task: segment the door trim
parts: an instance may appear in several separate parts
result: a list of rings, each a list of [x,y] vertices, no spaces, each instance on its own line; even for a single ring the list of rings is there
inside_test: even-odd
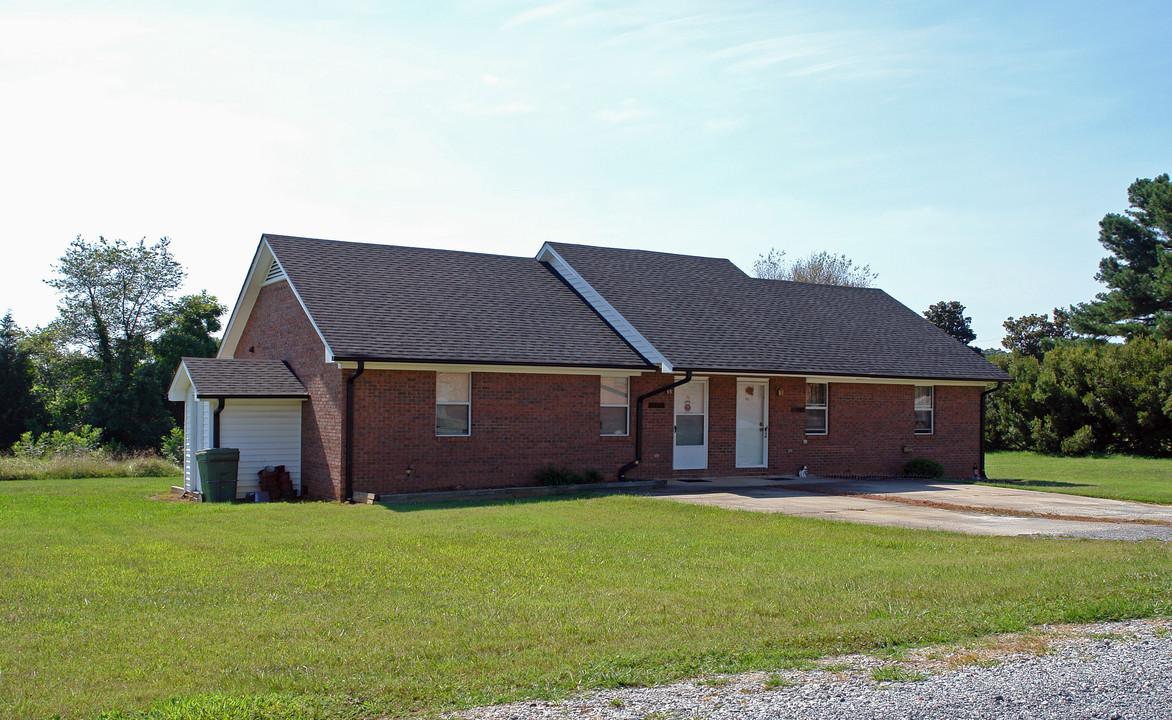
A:
[[[710,421],[709,392],[709,382],[707,377],[694,377],[690,382],[673,390],[673,413],[672,417],[673,427],[672,445],[673,449],[673,470],[707,470],[709,461],[709,439]],[[676,404],[680,391],[692,384],[702,385],[704,406],[704,441],[702,446],[684,446],[688,447],[701,447],[703,452],[703,460],[700,465],[695,462],[687,463],[685,467],[681,467],[679,448],[676,443],[677,434],[675,430],[677,422]]]
[[[738,378],[736,385],[736,401],[734,405],[734,466],[739,469],[765,468],[769,466],[768,454],[769,448],[768,434],[769,428],[769,383],[767,379],[751,378]],[[739,417],[739,399],[743,388],[750,385],[757,386],[762,389],[760,396],[762,421],[764,428],[762,443],[762,464],[743,465],[739,462],[737,450],[736,434],[740,432]]]

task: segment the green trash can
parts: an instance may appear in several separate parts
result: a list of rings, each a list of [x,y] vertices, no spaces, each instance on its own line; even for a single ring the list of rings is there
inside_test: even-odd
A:
[[[239,458],[239,450],[235,448],[210,448],[195,452],[201,481],[203,502],[230,502],[236,499],[236,494]]]

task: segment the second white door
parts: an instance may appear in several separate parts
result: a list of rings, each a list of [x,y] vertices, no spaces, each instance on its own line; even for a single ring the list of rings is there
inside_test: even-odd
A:
[[[736,418],[736,466],[744,468],[766,467],[768,463],[767,454],[768,422],[768,400],[767,395],[768,385],[767,381],[737,381]]]

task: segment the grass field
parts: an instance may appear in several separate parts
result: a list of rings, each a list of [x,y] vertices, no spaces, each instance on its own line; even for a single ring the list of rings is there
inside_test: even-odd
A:
[[[1172,459],[1158,459],[1124,456],[1092,457],[1057,457],[1028,452],[989,452],[986,457],[986,471],[990,481],[984,484],[1081,495],[1156,503],[1172,504]]]
[[[551,500],[530,503],[398,509],[332,504],[204,505],[148,499],[170,485],[165,479],[0,482],[0,717],[87,716],[174,718],[347,718],[435,711],[527,697],[550,697],[588,687],[654,683],[710,672],[779,668],[813,655],[955,640],[1042,623],[1172,614],[1172,552],[1166,544],[1011,538],[984,538],[780,517],[629,497]]]

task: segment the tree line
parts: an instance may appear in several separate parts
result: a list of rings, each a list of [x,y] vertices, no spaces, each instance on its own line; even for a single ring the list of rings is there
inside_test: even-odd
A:
[[[46,282],[59,292],[58,316],[46,326],[22,330],[9,310],[0,326],[0,444],[0,450],[9,448],[27,432],[31,438],[74,431],[100,432],[101,443],[116,453],[157,450],[182,431],[182,407],[166,402],[166,392],[181,356],[212,357],[217,352],[220,319],[226,308],[207,292],[177,296],[186,274],[171,252],[168,237],[149,245],[142,239],[136,244],[102,238],[90,243],[79,236],[72,242]]]
[[[991,395],[985,432],[988,447],[995,449],[1030,449],[1042,452],[1078,455],[1109,452],[1172,457],[1172,184],[1167,173],[1152,179],[1137,179],[1128,189],[1129,208],[1122,213],[1108,213],[1100,223],[1099,241],[1110,254],[1101,260],[1096,278],[1108,287],[1093,300],[1053,311],[1053,319],[1046,313],[1005,320],[1004,352],[988,351],[987,357],[1014,377],[1011,386]]]
[[[1172,184],[1167,173],[1151,179],[1138,179],[1128,188],[1128,210],[1107,214],[1100,223],[1099,241],[1110,254],[1101,260],[1096,278],[1107,287],[1092,300],[1045,313],[1006,318],[1003,348],[980,350],[971,346],[975,336],[963,304],[956,300],[935,302],[922,315],[963,344],[980,353],[1011,376],[1013,381],[989,396],[985,438],[989,449],[1028,449],[1050,454],[1129,453],[1172,457]],[[867,287],[876,276],[868,266],[858,267],[844,256],[821,252],[787,265],[783,253],[772,250],[753,265],[757,277]]]
[[[1101,261],[1096,278],[1108,288],[1090,301],[1046,313],[1007,318],[1002,349],[977,350],[1014,379],[989,399],[986,441],[990,449],[1031,449],[1048,453],[1125,452],[1172,457],[1172,184],[1165,173],[1153,179],[1137,179],[1128,189],[1129,209],[1103,217],[1098,238],[1110,254]],[[58,317],[46,326],[22,330],[9,311],[0,323],[0,450],[10,447],[26,432],[32,437],[77,431],[117,451],[157,450],[181,437],[182,407],[166,402],[166,391],[181,356],[214,357],[225,306],[207,292],[176,297],[186,273],[170,252],[168,237],[149,245],[102,238],[90,243],[78,236],[63,255],[48,282],[60,295]],[[754,273],[762,278],[869,287],[878,275],[844,256],[821,251],[787,264],[783,252],[772,250],[754,262]],[[922,314],[967,347],[976,338],[963,304],[954,300],[935,303]]]

